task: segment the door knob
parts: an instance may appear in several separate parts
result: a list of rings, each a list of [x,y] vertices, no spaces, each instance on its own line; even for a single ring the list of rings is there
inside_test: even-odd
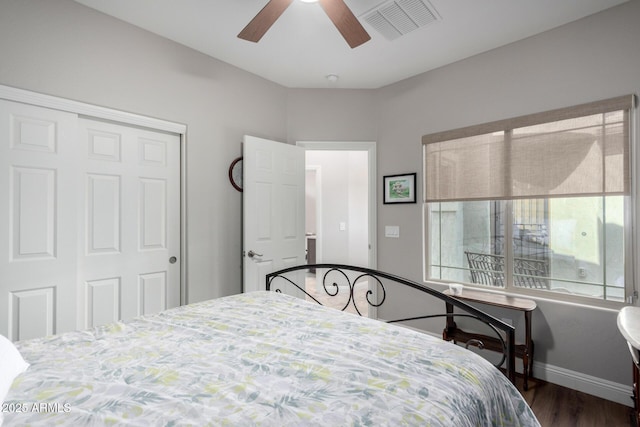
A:
[[[248,254],[249,258],[260,257],[264,256],[263,255],[255,252],[253,250],[249,250]]]
[[[177,262],[177,258],[175,256],[171,256],[173,257],[170,257],[169,261],[171,264],[175,264]]]

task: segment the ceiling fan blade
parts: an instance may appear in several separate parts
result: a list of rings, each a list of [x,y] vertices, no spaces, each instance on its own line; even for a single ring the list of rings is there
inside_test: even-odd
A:
[[[319,0],[324,10],[351,48],[354,48],[366,42],[371,38],[352,12],[344,2],[343,0]]]
[[[237,37],[248,41],[257,42],[261,39],[268,30],[294,0],[270,0],[264,7],[249,23],[238,35]]]

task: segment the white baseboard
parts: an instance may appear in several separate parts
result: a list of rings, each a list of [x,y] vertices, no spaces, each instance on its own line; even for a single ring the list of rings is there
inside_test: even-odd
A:
[[[551,383],[565,387],[628,406],[633,407],[633,402],[631,397],[633,393],[631,386],[626,385],[595,377],[578,372],[534,361],[533,366],[533,371],[534,377],[545,381]]]
[[[632,387],[627,385],[614,382],[567,369],[534,361],[533,366],[533,372],[534,378],[575,390],[627,406],[633,407],[633,402],[632,398],[633,392]],[[408,327],[422,333],[426,333],[440,339],[442,337],[437,334],[416,328]],[[516,371],[522,375],[522,364],[520,359],[516,359]]]

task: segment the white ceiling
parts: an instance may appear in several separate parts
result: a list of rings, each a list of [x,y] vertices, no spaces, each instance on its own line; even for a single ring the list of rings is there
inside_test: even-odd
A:
[[[429,0],[440,18],[436,21],[390,42],[360,18],[362,24],[372,37],[370,41],[354,49],[350,48],[319,5],[294,1],[258,44],[239,39],[237,35],[264,6],[268,0],[74,0],[80,3],[187,46],[284,86],[294,88],[378,88],[474,55],[542,32],[628,1],[626,0]],[[389,0],[344,0],[358,18]],[[337,74],[340,78],[333,84],[324,77],[329,74]]]

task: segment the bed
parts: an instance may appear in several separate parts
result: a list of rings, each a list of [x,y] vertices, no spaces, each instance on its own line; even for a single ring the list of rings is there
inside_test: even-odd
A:
[[[139,426],[224,425],[237,426],[270,425],[278,426],[337,425],[371,426],[392,425],[471,426],[539,426],[536,418],[512,382],[489,362],[467,349],[413,329],[322,306],[314,295],[294,296],[286,294],[285,289],[298,286],[294,279],[308,280],[307,266],[268,275],[267,290],[235,295],[175,308],[157,314],[85,330],[15,343],[15,349],[29,366],[16,376],[1,406],[5,425],[126,425]],[[388,288],[381,290],[390,274],[358,269],[343,275],[351,285],[328,285],[329,295],[347,290],[347,300],[361,298],[356,295],[357,283],[366,282],[371,307],[378,309]],[[492,318],[454,299],[457,308],[472,310],[463,316],[482,315],[481,322]],[[336,274],[328,265],[317,265],[317,275]],[[431,289],[423,295],[446,300],[451,298]],[[317,276],[319,289],[325,288],[322,277]]]

